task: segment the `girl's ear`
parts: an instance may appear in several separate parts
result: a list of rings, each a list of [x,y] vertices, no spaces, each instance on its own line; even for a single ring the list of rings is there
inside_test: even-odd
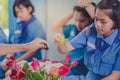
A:
[[[32,6],[28,7],[28,10],[31,14],[32,10],[32,7],[30,7]]]

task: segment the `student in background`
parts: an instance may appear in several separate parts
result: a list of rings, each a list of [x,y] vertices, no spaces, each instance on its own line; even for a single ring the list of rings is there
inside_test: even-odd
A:
[[[58,43],[61,37],[59,35],[56,35],[55,41],[59,51],[62,53],[66,53],[77,48],[79,48],[83,47],[86,49],[85,60],[85,64],[86,66],[89,70],[86,77],[82,76],[74,76],[66,77],[62,80],[119,80],[120,78],[120,41],[120,16],[119,18],[120,10],[120,1],[118,0],[101,0],[97,6],[96,5],[95,16],[95,25],[94,23],[89,26],[88,29],[88,34],[86,34],[86,30],[84,30],[78,34],[75,38],[70,41],[71,42],[66,43],[63,45],[62,46],[58,45]],[[59,36],[59,38],[57,37]]]
[[[43,29],[43,28],[40,23],[37,19],[33,14],[34,10],[34,8],[30,1],[31,0],[15,0],[13,7],[13,12],[15,17],[20,19],[20,20],[16,25],[14,31],[14,36],[13,34],[10,40],[12,40],[9,42],[13,43],[22,44],[27,43],[33,40],[38,37],[39,38],[44,39],[46,38],[45,33]],[[41,50],[40,48],[39,50],[26,52],[17,52],[15,55],[15,57],[17,58],[17,62],[18,61],[24,60],[31,61],[33,57],[39,59],[37,60],[41,60],[42,59]],[[7,55],[8,57],[11,55]]]
[[[67,39],[70,41],[72,39],[76,36],[77,36],[79,32],[80,32],[86,27],[92,23],[93,23],[93,17],[95,4],[90,1],[92,0],[81,0],[74,6],[73,11],[69,12],[61,17],[59,19],[54,22],[53,26],[54,32],[55,30],[58,34],[59,32],[61,36],[62,35]],[[79,64],[75,67],[71,68],[70,73],[67,75],[86,75],[88,71],[84,64],[84,60],[83,58],[84,54],[84,50],[86,49],[82,48],[79,48],[74,50],[73,50],[68,53],[68,56],[69,54],[71,58],[70,63],[75,60],[79,60]],[[67,24],[67,22],[71,20],[73,18],[74,20],[74,24]],[[91,10],[90,13],[89,14],[89,10],[90,8]],[[87,5],[84,3],[90,3]],[[91,9],[91,5],[93,8]],[[93,12],[91,15],[91,11]],[[83,4],[81,4],[82,2]]]

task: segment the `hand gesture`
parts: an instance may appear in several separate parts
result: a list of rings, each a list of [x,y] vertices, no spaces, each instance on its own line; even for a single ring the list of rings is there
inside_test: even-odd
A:
[[[75,5],[78,6],[79,6],[83,8],[85,7],[85,5],[92,2],[91,0],[78,0],[77,4]]]
[[[1,64],[1,68],[5,71],[9,70],[8,69],[8,66],[6,66],[6,63],[9,61],[6,59],[4,59]]]
[[[44,49],[49,46],[48,45],[47,41],[43,40],[39,38],[37,38],[32,41],[33,42],[28,43],[29,45],[29,49],[30,51],[34,51],[40,48]]]
[[[63,35],[59,33],[54,36],[54,41],[56,44],[57,45],[63,45],[65,43],[65,39]]]

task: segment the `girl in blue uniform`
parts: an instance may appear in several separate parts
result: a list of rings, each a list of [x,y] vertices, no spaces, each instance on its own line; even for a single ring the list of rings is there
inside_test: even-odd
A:
[[[12,35],[11,39],[10,39],[12,43],[23,44],[23,43],[27,43],[38,37],[42,39],[45,39],[46,35],[45,37],[45,33],[40,23],[33,14],[34,10],[34,8],[30,1],[31,0],[15,0],[13,7],[13,10],[14,16],[20,19],[20,22],[17,23],[14,31],[14,35]],[[15,57],[17,58],[17,62],[18,61],[24,60],[31,61],[33,57],[39,59],[37,60],[41,60],[42,59],[41,50],[40,48],[39,50],[32,52],[34,51],[24,52],[19,52],[15,54]]]
[[[85,0],[87,1],[84,3],[84,0],[79,0],[81,1],[77,2],[76,6],[74,6],[73,11],[69,12],[61,17],[57,20],[55,21],[53,25],[53,29],[58,33],[63,34],[64,37],[70,41],[72,39],[81,31],[86,27],[92,23],[93,21],[93,17],[94,15],[93,15],[89,13],[89,8],[90,10],[91,6],[93,7],[91,11],[93,11],[93,14],[94,14],[94,5],[95,5],[94,3],[90,4],[88,5],[90,6],[86,6],[87,9],[84,8],[85,4],[86,3],[89,2],[87,3],[91,2],[90,3],[92,2],[89,0]],[[80,49],[76,49],[69,52],[68,55],[70,55],[71,58],[69,62],[70,63],[75,60],[79,60],[79,64],[75,67],[71,68],[70,72],[69,72],[68,76],[71,75],[86,75],[88,71],[84,64],[83,55],[84,57],[84,48],[78,48]],[[73,18],[75,23],[73,24],[68,24],[66,23],[72,19]],[[81,3],[82,3],[84,4],[80,4]]]
[[[0,43],[4,44],[2,43],[7,44],[7,38],[3,31],[1,27],[0,28]],[[0,80],[1,79],[5,77],[5,72],[0,65]],[[3,56],[0,56],[0,63],[1,65],[1,63],[5,57],[5,55],[1,55]]]
[[[86,34],[86,29],[85,29],[81,32],[73,39],[68,43],[67,43],[62,46],[57,45],[57,46],[58,47],[60,52],[63,53],[65,53],[75,49],[78,48],[84,47],[86,50],[85,61],[84,61],[86,66],[89,70],[88,74],[84,77],[85,76],[74,76],[66,77],[62,80],[119,80],[120,78],[120,41],[120,16],[119,18],[120,10],[120,1],[118,0],[101,0],[97,6],[95,12],[95,24],[91,24],[88,28],[88,34]],[[59,41],[61,37],[60,35],[56,35],[57,38],[55,40],[56,44],[58,44]]]

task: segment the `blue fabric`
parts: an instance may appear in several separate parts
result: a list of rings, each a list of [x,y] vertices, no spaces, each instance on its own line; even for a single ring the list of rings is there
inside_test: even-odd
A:
[[[79,64],[75,67],[72,67],[69,74],[66,76],[73,75],[86,75],[88,70],[87,69],[84,64],[83,55],[84,57],[84,48],[78,48],[80,49],[76,49],[68,53],[69,56],[70,54],[71,59],[69,63],[70,63],[75,60],[79,60]],[[79,32],[76,26],[71,24],[69,25],[65,25],[63,28],[63,33],[66,39],[70,40],[69,41],[75,37]]]
[[[94,57],[97,57],[97,54],[98,56],[100,51],[103,52],[109,47],[109,44],[104,41],[100,38],[96,38],[96,43],[95,41],[96,49],[90,51],[87,53],[94,54],[95,54]],[[103,46],[102,44],[103,42]]]
[[[0,43],[4,43],[7,44],[7,38],[3,31],[1,27],[0,28]],[[4,77],[5,73],[6,72],[2,70],[1,65],[0,68],[0,77]],[[3,59],[4,59],[5,55],[1,55],[3,56],[0,56],[0,65]]]
[[[25,23],[21,22],[18,22],[14,31],[14,34],[10,40],[11,40],[11,42],[19,44],[31,42],[33,40],[38,37],[42,39],[46,39],[46,36],[44,31],[43,28],[38,20],[33,16]],[[37,51],[34,55],[27,59],[27,61],[31,61],[33,57],[37,58],[39,60],[43,59],[42,58],[41,53],[41,49]],[[23,56],[25,52],[19,52],[15,54],[15,57],[18,58],[22,56],[22,54]],[[26,29],[23,29],[24,28]]]
[[[22,27],[21,35],[20,35],[19,39],[19,43],[21,43],[23,39],[24,40],[26,38],[28,31],[27,33],[27,28],[30,23],[36,18],[32,15],[30,19],[26,22],[21,21]]]
[[[76,76],[74,75],[70,76],[66,76],[62,79],[65,80],[100,80],[105,77],[102,76],[97,74],[96,74],[90,71],[89,71],[87,75],[86,76],[86,77],[82,75],[80,76]]]
[[[118,45],[118,43],[120,36],[117,35],[120,33],[119,31],[118,33],[118,29],[114,29],[114,30],[108,37],[104,38],[103,35],[99,34],[97,34],[95,27],[95,26],[96,25],[92,24],[88,27],[89,29],[88,33],[89,32],[88,36],[87,34],[86,36],[86,31],[84,30],[80,33],[73,39],[69,42],[74,48],[79,48],[84,47],[86,50],[86,54],[84,58],[85,64],[86,66],[89,70],[90,71],[94,74],[92,75],[96,75],[96,74],[102,77],[103,77],[107,76],[111,74],[112,70],[115,70],[120,71],[120,66],[119,68],[120,64],[119,65],[120,57],[120,50],[118,51],[119,50],[115,50],[120,48],[119,47],[120,43]],[[102,51],[101,49],[97,55],[95,54],[97,53],[88,53],[91,51],[96,49],[97,47],[96,40],[97,38],[101,38],[103,42],[104,41],[107,44],[105,45],[109,45],[110,46],[105,49],[107,50]],[[92,77],[91,75],[91,80],[93,80]],[[94,79],[97,80],[99,79]],[[113,48],[117,48],[115,49]]]

